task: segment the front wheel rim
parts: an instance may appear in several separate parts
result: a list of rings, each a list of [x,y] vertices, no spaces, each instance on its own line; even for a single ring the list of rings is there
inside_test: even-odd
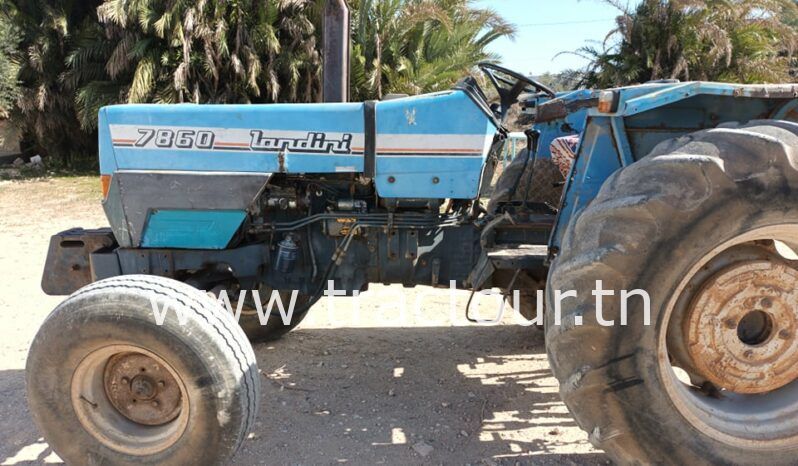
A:
[[[659,373],[671,401],[682,415],[698,430],[726,444],[747,449],[764,449],[794,447],[798,444],[798,375],[794,369],[771,374],[762,381],[753,380],[745,374],[749,358],[751,364],[767,364],[769,360],[792,361],[798,353],[794,329],[798,318],[795,301],[790,310],[782,306],[775,313],[772,300],[758,295],[750,283],[782,274],[791,282],[791,292],[795,292],[798,279],[796,263],[783,260],[772,247],[774,240],[798,245],[798,224],[784,224],[755,229],[738,236],[718,246],[703,257],[689,270],[667,304],[658,337],[660,351],[658,361]],[[757,303],[750,308],[736,308],[733,300],[747,292],[746,303]],[[713,370],[711,361],[727,364],[738,363],[734,371]],[[753,258],[757,250],[773,259]],[[727,287],[731,280],[739,288],[733,289]],[[718,270],[706,272],[718,263]],[[738,260],[725,259],[738,254]],[[700,283],[696,283],[695,277],[701,277]]]
[[[187,427],[189,416],[189,397],[184,383],[175,370],[159,356],[145,349],[130,345],[110,345],[92,351],[79,363],[72,376],[70,391],[71,403],[80,423],[87,433],[104,445],[118,452],[138,456],[152,455],[170,448],[180,439]]]

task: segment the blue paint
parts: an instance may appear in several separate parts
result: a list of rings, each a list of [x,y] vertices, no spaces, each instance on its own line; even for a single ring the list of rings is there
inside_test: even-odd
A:
[[[566,182],[563,201],[549,245],[559,247],[566,227],[595,196],[606,179],[619,169],[641,159],[660,142],[731,121],[746,121],[756,118],[781,118],[797,110],[798,105],[790,92],[774,99],[762,87],[717,83],[691,82],[687,83],[653,83],[616,89],[619,104],[616,113],[600,113],[596,106],[600,91],[582,90],[558,94],[556,102],[566,113],[560,118],[534,125],[541,133],[537,157],[550,158],[550,143],[559,136],[581,134],[576,160]],[[101,109],[99,136],[101,173],[108,174],[118,170],[213,171],[252,173],[320,173],[363,172],[364,163],[363,148],[351,147],[353,154],[318,154],[290,150],[281,154],[260,151],[147,149],[112,146],[109,125],[118,124],[183,128],[247,129],[308,132],[347,133],[362,142],[364,129],[364,105],[360,103],[337,104],[199,105],[122,105]],[[491,120],[463,91],[456,90],[380,102],[376,106],[377,153],[375,185],[379,195],[388,198],[437,198],[476,199],[487,156],[487,147],[497,131]],[[145,240],[155,244],[178,244],[224,248],[243,219],[244,212],[180,213],[153,215]],[[402,147],[390,146],[390,136],[406,136]],[[464,138],[475,138],[470,152],[457,142]],[[452,149],[446,157],[433,152]],[[538,104],[553,104],[540,97]]]
[[[599,112],[595,103],[586,102],[599,96],[598,91],[578,91],[561,98],[572,108],[588,107],[587,118],[574,165],[566,183],[563,200],[549,244],[552,248],[560,248],[566,227],[597,194],[602,185],[615,171],[645,157],[661,142],[729,122],[743,122],[765,118],[776,119],[783,118],[798,107],[789,86],[767,88],[761,85],[748,86],[722,83],[688,82],[684,83],[653,83],[616,89],[619,95],[618,111],[609,114]],[[556,134],[556,128],[575,112],[567,117],[535,126],[545,135],[548,130]]]
[[[363,103],[338,104],[253,104],[249,105],[233,104],[184,104],[170,105],[148,104],[130,104],[105,107],[108,124],[160,125],[171,126],[287,130],[341,132],[363,132]]]
[[[377,103],[377,152],[375,185],[379,196],[389,198],[440,198],[473,199],[478,195],[479,184],[487,153],[484,147],[494,136],[496,129],[488,116],[480,110],[463,91],[448,91],[444,92]],[[459,136],[478,136],[483,143],[477,149],[482,154],[440,156],[426,155],[413,155],[404,157],[384,156],[382,135],[413,134],[438,137],[445,149],[447,140],[455,140]],[[424,149],[419,143],[410,142],[411,148]]]
[[[139,133],[127,134],[116,142],[120,145],[112,146],[109,125],[128,125],[165,128],[173,132],[186,128],[201,130],[247,129],[254,130],[341,133],[350,134],[362,141],[364,129],[364,105],[360,103],[342,104],[199,105],[190,104],[172,105],[136,104],[105,107],[100,114],[101,172],[110,174],[118,170],[169,171],[216,171],[250,173],[361,173],[364,165],[362,142],[351,146],[352,154],[322,154],[289,150],[282,153],[250,150],[197,149],[178,149],[174,146],[156,147],[151,141],[146,148],[132,147],[133,138],[140,138]],[[487,152],[485,148],[497,130],[490,119],[463,91],[456,90],[381,102],[376,104],[377,144],[376,187],[383,197],[423,198],[436,197],[427,189],[430,180],[437,177],[438,181],[432,188],[432,193],[446,193],[443,197],[466,199],[475,198]],[[406,136],[425,136],[441,143],[434,149],[443,148],[461,136],[477,136],[476,153],[461,157],[456,156],[429,158],[422,143]],[[405,136],[404,149],[419,151],[395,158],[381,157],[381,139],[385,136]],[[400,182],[388,183],[389,177],[402,178]]]
[[[786,103],[778,108],[773,114],[770,118],[777,119],[784,119],[788,117],[792,114],[795,115],[796,110],[798,110],[798,99],[794,100],[791,100]]]
[[[484,134],[486,126],[490,120],[471,100],[464,92],[456,90],[380,102],[377,105],[377,126],[378,140],[380,134],[414,134],[435,135],[458,134]],[[491,122],[492,132],[496,129]]]
[[[266,173],[278,171],[279,167],[277,154],[268,154],[232,151],[211,151],[203,150],[181,151],[171,151],[148,149],[136,149],[115,147],[117,165],[120,170],[159,170],[182,171],[200,171],[251,172]]]
[[[207,150],[173,151],[121,148],[116,148],[118,168],[124,170],[208,171],[216,171],[254,173],[272,173],[280,171],[279,158],[277,153]],[[324,155],[290,152],[284,156],[286,172],[295,173],[363,172],[363,155]]]
[[[584,130],[588,108],[584,106],[576,106],[580,101],[584,101],[595,97],[595,91],[587,90],[576,90],[578,91],[563,92],[557,93],[557,100],[561,102],[566,106],[575,106],[564,118],[535,124],[533,128],[540,132],[537,150],[537,158],[542,159],[551,159],[551,143],[557,138],[565,136],[580,134]],[[531,106],[537,109],[544,103],[554,100],[547,96],[539,95],[532,98],[534,102]],[[530,105],[529,100],[526,105]]]
[[[287,173],[331,173],[335,172],[352,173],[363,172],[363,155],[348,155],[344,156],[340,155],[332,156],[328,155],[306,154],[289,153],[285,158],[285,165]]]
[[[380,196],[388,198],[411,198],[442,199],[447,198],[472,199],[477,197],[480,178],[484,164],[483,157],[467,158],[463,157],[447,158],[421,157],[412,158],[408,157],[400,158],[378,158],[378,164],[380,168],[375,181]]]
[[[577,150],[577,157],[566,181],[563,200],[549,246],[560,247],[565,228],[571,219],[576,217],[578,213],[595,197],[605,180],[622,166],[621,161],[616,150],[610,117],[596,117],[588,119],[587,126]]]
[[[149,214],[141,246],[147,248],[209,249],[225,249],[246,216],[246,211],[208,210],[156,210]]]
[[[110,135],[106,114],[109,107],[105,107],[99,111],[98,120],[98,135],[99,157],[100,173],[108,175],[113,173],[118,170]]]

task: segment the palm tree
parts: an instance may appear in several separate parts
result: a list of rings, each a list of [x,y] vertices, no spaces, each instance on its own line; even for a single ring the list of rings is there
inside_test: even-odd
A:
[[[12,118],[23,130],[25,138],[35,141],[35,149],[44,155],[57,154],[68,164],[73,157],[94,153],[94,139],[81,131],[76,115],[71,91],[64,78],[64,64],[77,36],[94,22],[91,18],[100,0],[1,0],[0,5],[4,19],[15,26],[20,44],[11,53],[11,58],[18,70],[19,95],[11,112]]]
[[[798,34],[784,19],[793,18],[797,9],[793,0],[644,0],[633,10],[628,10],[615,0],[605,0],[622,11],[616,21],[616,26],[602,44],[590,44],[574,52],[589,59],[590,63],[583,72],[582,85],[602,88],[661,79],[708,80],[747,83],[789,81]]]
[[[20,93],[14,110],[26,133],[44,153],[62,156],[68,162],[71,154],[95,155],[97,114],[101,106],[123,102],[200,103],[314,102],[320,100],[321,86],[320,30],[322,1],[303,0],[0,0],[2,15],[20,29],[20,46],[12,55],[19,67]],[[379,97],[392,92],[415,93],[438,90],[450,86],[482,59],[497,59],[485,49],[497,37],[513,34],[513,28],[491,10],[472,7],[470,0],[352,0],[354,25],[352,76],[353,95],[360,99]]]
[[[78,112],[85,128],[93,128],[99,107],[116,102],[310,102],[319,100],[321,84],[320,40],[321,3],[301,0],[242,0],[227,2],[165,2],[161,0],[107,0],[97,9],[104,33],[89,34],[69,56],[68,80],[76,86]],[[356,0],[352,2],[354,22],[352,77],[353,97],[360,99],[379,97],[389,92],[416,93],[437,90],[450,86],[480,60],[497,58],[485,51],[488,44],[500,36],[513,34],[513,29],[492,10],[472,8],[467,0]],[[97,76],[98,66],[105,66],[105,76]]]
[[[4,119],[8,117],[10,111],[19,95],[19,90],[17,74],[18,74],[19,66],[15,59],[16,52],[19,40],[19,35],[7,17],[0,16],[0,119]]]
[[[354,28],[352,58],[352,95],[359,100],[378,98],[390,93],[418,94],[447,88],[470,71],[478,61],[493,60],[499,58],[485,50],[489,44],[500,37],[514,35],[514,28],[492,10],[473,7],[468,0],[357,0],[352,2]]]
[[[91,80],[91,86],[83,89],[86,103],[95,100],[88,97],[97,88],[117,81],[123,88],[124,102],[236,102],[315,101],[320,93],[320,56],[317,45],[316,28],[310,15],[314,10],[312,2],[292,0],[243,0],[219,2],[206,0],[165,2],[158,0],[108,0],[98,8],[99,18],[113,47],[105,62],[107,80],[103,83]],[[86,44],[73,55],[77,57],[99,46],[96,42]],[[73,67],[77,72],[83,72],[81,64]],[[106,97],[114,99],[114,92],[108,92]],[[105,37],[98,36],[95,41],[106,41]]]

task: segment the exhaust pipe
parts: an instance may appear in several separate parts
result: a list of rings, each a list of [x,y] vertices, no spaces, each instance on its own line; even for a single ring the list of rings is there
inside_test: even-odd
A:
[[[323,102],[347,102],[349,98],[350,44],[350,13],[349,8],[345,0],[327,0],[325,5],[323,21],[323,50],[322,54],[323,64]]]

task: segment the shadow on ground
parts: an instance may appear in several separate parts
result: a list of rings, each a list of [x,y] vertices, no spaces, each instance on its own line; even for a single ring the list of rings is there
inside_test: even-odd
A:
[[[605,464],[606,456],[592,449],[559,399],[556,383],[549,370],[540,331],[518,326],[466,327],[376,328],[299,330],[282,342],[255,348],[264,378],[262,412],[255,433],[256,439],[279,439],[274,446],[286,450],[286,457],[301,463],[370,463],[404,464],[414,462],[457,464],[477,463],[518,464]],[[257,461],[261,442],[247,443],[241,456]]]
[[[25,375],[23,370],[5,370],[0,372],[0,465],[21,465],[49,463],[53,462],[60,463],[60,461],[40,436],[30,417],[25,399]]]
[[[607,457],[591,448],[558,398],[556,384],[549,372],[540,331],[516,326],[488,327],[367,328],[300,329],[277,343],[256,346],[263,391],[259,420],[234,462],[238,464],[606,464]],[[0,464],[38,464],[57,461],[32,424],[24,400],[24,371],[0,371]]]

